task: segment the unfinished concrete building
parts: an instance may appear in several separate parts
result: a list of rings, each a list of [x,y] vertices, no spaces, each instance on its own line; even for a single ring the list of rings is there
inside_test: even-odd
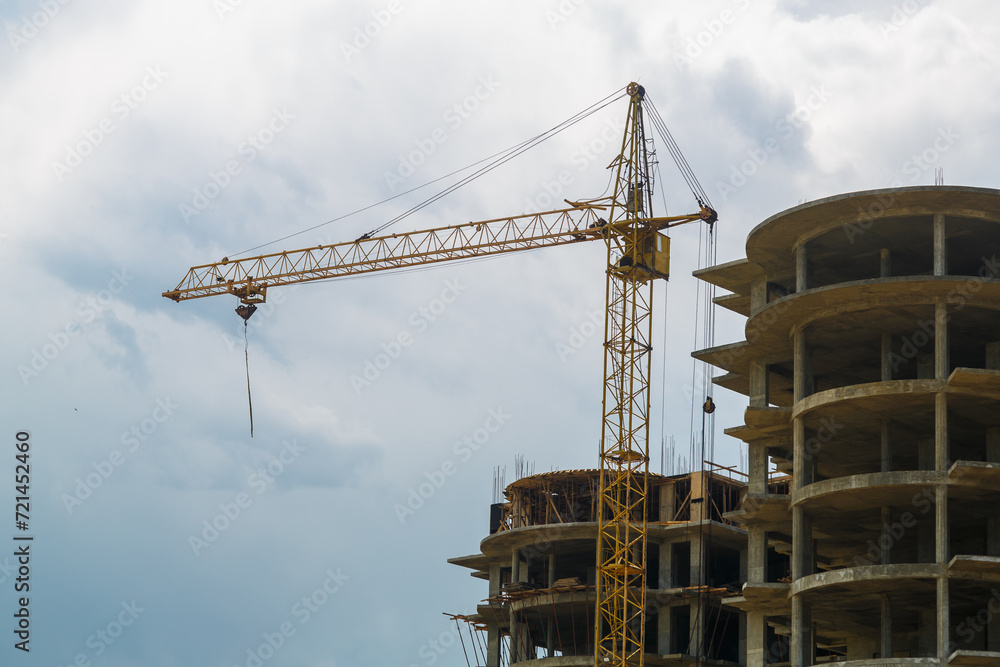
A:
[[[749,490],[741,509],[729,515],[748,530],[748,569],[741,595],[728,603],[746,612],[746,665],[779,664],[1000,666],[1000,268],[1000,190],[937,186],[858,192],[799,205],[763,221],[747,237],[747,258],[697,272],[700,278],[731,292],[715,302],[747,318],[745,341],[698,352],[694,355],[726,371],[715,382],[750,398],[743,425],[727,431],[748,444]],[[775,493],[768,482],[775,470],[793,474],[788,493]],[[769,547],[792,555],[789,579],[774,564]]]
[[[516,663],[555,667],[591,666],[594,660],[595,576],[599,471],[571,470],[529,475],[505,487],[505,502],[493,506],[489,536],[482,540],[480,554],[450,559],[451,563],[473,569],[472,576],[489,581],[488,597],[479,604],[475,616],[463,617],[487,629],[486,666],[495,667]],[[746,532],[725,515],[737,509],[746,484],[727,473],[699,472],[668,477],[652,474],[648,476],[647,604],[644,658],[646,665],[739,665],[743,651],[744,619],[740,609],[722,604],[727,595],[738,595],[746,574]]]

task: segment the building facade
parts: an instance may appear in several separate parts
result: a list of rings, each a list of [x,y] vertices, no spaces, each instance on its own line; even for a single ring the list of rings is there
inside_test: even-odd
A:
[[[746,317],[746,340],[694,353],[726,372],[714,382],[749,397],[744,424],[726,431],[747,443],[749,456],[748,493],[740,510],[730,515],[748,531],[748,568],[742,596],[729,602],[747,613],[746,664],[754,666],[789,662],[781,643],[787,637],[791,665],[1000,665],[1000,262],[1000,190],[937,186],[859,192],[802,204],[763,221],[747,237],[747,258],[698,271],[698,277],[730,292],[715,302]],[[786,578],[769,565],[768,549],[790,554],[792,567]],[[792,474],[788,493],[774,493],[768,484],[774,472]]]
[[[523,663],[543,667],[593,666],[594,654],[597,515],[599,470],[569,470],[530,475],[506,486],[504,502],[493,506],[490,535],[482,540],[479,554],[450,559],[451,563],[472,569],[472,576],[489,581],[489,597],[478,605],[475,616],[462,617],[486,630],[486,667]],[[746,483],[725,474],[699,472],[672,476],[648,475],[647,594],[644,659],[647,665],[693,665],[739,666],[745,630],[743,612],[724,603],[725,598],[738,595],[746,574],[746,531],[724,516],[738,507]]]

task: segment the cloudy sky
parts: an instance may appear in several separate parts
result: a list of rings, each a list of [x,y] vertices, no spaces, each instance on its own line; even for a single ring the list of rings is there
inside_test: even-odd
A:
[[[7,665],[218,666],[265,664],[310,667],[465,665],[444,612],[469,613],[486,587],[444,560],[474,552],[487,530],[494,468],[505,467],[509,483],[519,454],[537,470],[595,466],[600,424],[602,346],[590,326],[604,307],[603,249],[592,243],[402,274],[274,290],[247,330],[255,431],[250,439],[242,321],[230,296],[175,303],[161,297],[190,267],[230,256],[355,239],[450,183],[448,179],[331,224],[312,228],[456,171],[530,138],[638,79],[666,121],[720,214],[718,261],[742,258],[746,233],[762,219],[800,202],[856,190],[932,183],[939,167],[950,185],[997,186],[1000,10],[988,0],[743,0],[607,3],[567,0],[491,3],[355,2],[1,0],[5,40],[0,66],[0,270],[3,282],[0,498],[9,521],[0,529],[0,663]],[[415,229],[521,213],[556,198],[601,195],[626,109],[624,98],[399,225]],[[689,354],[701,341],[694,278],[703,239],[695,226],[674,231],[673,280],[657,287],[652,432],[655,470],[661,441],[674,437],[686,456],[693,402],[703,392]],[[14,470],[16,433],[30,432],[30,654],[15,650]],[[696,210],[664,150],[660,188],[670,214]],[[740,423],[745,398],[718,391],[717,430]],[[740,340],[739,318],[719,313],[716,342]],[[739,444],[718,434],[715,459],[738,463]],[[395,355],[364,381],[366,365],[391,350]]]

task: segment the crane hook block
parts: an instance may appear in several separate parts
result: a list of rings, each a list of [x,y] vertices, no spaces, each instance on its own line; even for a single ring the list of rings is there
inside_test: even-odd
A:
[[[237,307],[235,311],[239,316],[243,318],[246,323],[257,309],[256,305],[250,304],[244,304]]]
[[[706,414],[710,414],[715,411],[716,407],[711,396],[707,397],[703,406],[703,410]]]

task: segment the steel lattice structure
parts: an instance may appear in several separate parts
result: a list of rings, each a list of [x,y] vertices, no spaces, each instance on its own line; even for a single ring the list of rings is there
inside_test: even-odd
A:
[[[652,209],[652,185],[642,111],[645,90],[635,82],[628,86],[629,108],[621,152],[610,167],[616,170],[612,197],[568,203],[571,208],[380,236],[365,235],[352,241],[193,266],[175,288],[162,294],[175,302],[223,294],[237,295],[243,305],[237,312],[249,319],[255,305],[266,301],[268,288],[362,274],[603,239],[607,244],[607,275],[603,417],[600,464],[600,506],[598,526],[598,612],[596,616],[595,664],[623,667],[643,664],[646,543],[650,356],[652,331],[652,281],[669,277],[669,238],[659,233],[662,229],[698,220],[714,222],[717,214],[703,203],[698,214],[669,217],[645,217]]]

